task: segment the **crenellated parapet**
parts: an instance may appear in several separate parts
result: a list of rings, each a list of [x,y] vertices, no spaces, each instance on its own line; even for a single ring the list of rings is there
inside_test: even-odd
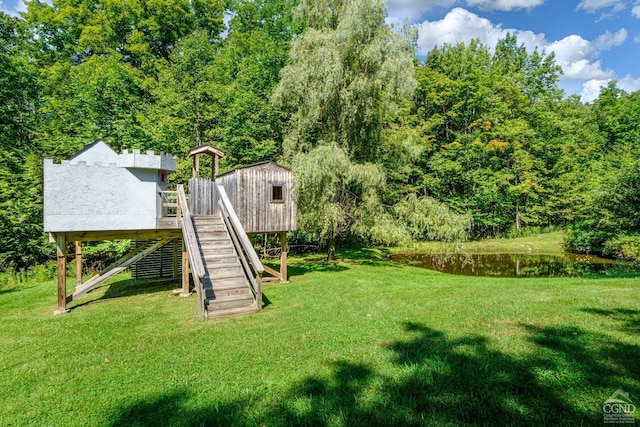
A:
[[[147,151],[146,154],[142,154],[139,150],[134,150],[131,152],[124,150],[118,157],[118,167],[145,169],[153,169],[171,171],[175,171],[177,163],[176,157],[165,154],[160,155],[156,154],[152,151]]]
[[[66,167],[72,166],[126,168],[163,170],[169,172],[174,172],[177,167],[177,161],[176,157],[168,154],[156,154],[150,150],[145,153],[141,153],[140,150],[124,150],[119,154],[104,152],[104,147],[96,146],[95,150],[99,153],[94,153],[89,150],[82,152],[70,159],[61,161],[57,163],[48,158],[44,159],[44,165],[56,165]]]

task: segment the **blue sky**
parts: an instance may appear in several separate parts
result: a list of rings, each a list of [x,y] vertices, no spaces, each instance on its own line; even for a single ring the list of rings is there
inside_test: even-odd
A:
[[[536,48],[547,53],[554,52],[558,63],[564,72],[560,85],[569,94],[579,94],[584,102],[590,102],[598,96],[601,87],[613,79],[618,80],[618,86],[630,92],[640,90],[640,0],[388,0],[389,12],[388,22],[399,23],[408,18],[410,23],[417,25],[419,54],[424,55],[434,47],[444,44],[467,43],[475,37],[492,49],[508,32],[517,35],[519,42],[524,44],[531,53]]]
[[[618,80],[618,86],[630,92],[640,90],[640,0],[387,0],[389,8],[389,23],[402,23],[406,19],[418,27],[418,53],[423,56],[434,47],[447,43],[467,42],[476,38],[491,48],[509,32],[517,35],[518,39],[531,52],[536,48],[547,53],[554,52],[558,63],[564,72],[560,85],[569,94],[579,94],[584,102],[589,102],[597,97],[601,87],[613,79]],[[22,0],[0,0],[0,9],[13,15],[25,9]]]

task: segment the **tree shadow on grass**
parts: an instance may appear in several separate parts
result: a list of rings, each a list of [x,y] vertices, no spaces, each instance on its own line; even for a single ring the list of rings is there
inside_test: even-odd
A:
[[[251,403],[247,400],[237,400],[231,403],[224,403],[218,402],[205,408],[194,407],[189,403],[194,394],[185,389],[178,389],[158,395],[143,399],[117,409],[108,416],[107,425],[115,427],[125,426],[138,427],[181,426],[222,426],[251,424],[244,414]],[[211,401],[216,400],[213,395]]]
[[[16,292],[19,290],[15,287],[11,287],[13,288],[1,289],[0,290],[0,295]]]
[[[622,323],[622,331],[629,333],[634,333],[640,336],[640,310],[626,309],[621,308],[619,309],[607,309],[585,308],[581,310],[586,313],[607,317],[617,322]]]
[[[361,248],[357,249],[352,249],[341,251],[340,255],[355,264],[374,266],[378,266],[389,265],[389,261],[391,257],[389,250],[384,248],[371,249],[369,248]]]
[[[289,276],[299,276],[313,272],[341,272],[349,269],[349,266],[342,261],[346,261],[350,264],[373,266],[387,266],[391,265],[388,261],[388,251],[384,249],[374,249],[363,248],[357,249],[342,250],[337,255],[337,259],[333,261],[328,261],[324,256],[306,257],[303,260],[295,262],[288,266]]]
[[[340,272],[348,270],[350,268],[343,264],[334,261],[330,261],[315,259],[311,259],[300,262],[291,263],[288,267],[288,276],[291,278],[295,276],[301,276],[309,273],[324,272]]]
[[[407,426],[442,425],[602,425],[602,404],[616,389],[621,388],[632,396],[640,396],[640,366],[637,357],[639,346],[621,342],[609,336],[573,327],[543,327],[525,324],[513,326],[525,330],[536,349],[528,355],[518,356],[494,349],[487,337],[476,335],[449,337],[443,332],[418,323],[404,323],[403,328],[407,338],[383,345],[391,354],[391,368],[383,372],[365,363],[342,360],[329,362],[330,374],[310,376],[273,395],[266,393],[253,396],[250,402],[242,398],[229,402],[216,402],[213,394],[211,406],[198,409],[189,409],[189,393],[185,391],[140,401],[117,410],[112,425],[302,425],[306,426],[351,425]]]
[[[557,370],[563,367],[567,373],[585,384],[610,390],[612,392],[619,388],[636,396],[640,396],[640,360],[638,356],[640,352],[640,346],[619,341],[607,335],[589,332],[580,328],[567,326],[542,328],[532,325],[522,325],[532,334],[530,339],[540,347],[551,351],[550,355],[540,360],[540,366],[545,362],[548,369]]]
[[[97,301],[141,295],[173,290],[181,287],[181,283],[173,279],[169,280],[165,279],[161,280],[154,280],[126,279],[113,282],[100,286],[88,293],[90,299],[80,300],[80,302],[70,307],[72,310],[85,305],[93,303]],[[91,298],[92,293],[105,288],[105,293],[98,298]]]
[[[530,333],[529,338],[538,348],[531,356],[517,357],[491,348],[488,338],[473,335],[450,339],[442,332],[417,323],[405,323],[404,328],[411,338],[386,345],[393,355],[393,362],[400,374],[391,375],[378,373],[369,367],[344,361],[334,364],[331,376],[323,377],[310,377],[290,389],[284,400],[266,415],[280,425],[531,425],[600,425],[602,421],[602,404],[618,387],[638,396],[638,346],[621,343],[607,336],[587,332],[578,328],[521,326]]]

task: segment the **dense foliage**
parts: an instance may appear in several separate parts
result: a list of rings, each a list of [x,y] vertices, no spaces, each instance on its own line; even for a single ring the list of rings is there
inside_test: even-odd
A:
[[[584,104],[575,96],[566,97],[557,84],[561,73],[551,53],[529,52],[511,34],[492,47],[477,43],[438,46],[424,58],[416,58],[412,28],[391,28],[385,24],[386,10],[383,1],[301,0],[55,0],[51,2],[27,1],[28,10],[18,19],[0,13],[0,243],[0,269],[20,269],[44,261],[51,253],[42,232],[41,158],[67,158],[99,137],[116,149],[133,147],[175,154],[182,159],[173,182],[181,182],[189,175],[185,154],[191,146],[212,142],[227,153],[222,169],[272,159],[293,168],[298,178],[297,192],[304,235],[319,237],[331,254],[335,245],[353,236],[361,242],[393,243],[413,239],[455,239],[523,233],[528,227],[569,226],[568,249],[634,258],[640,251],[640,221],[636,210],[640,177],[637,142],[640,135],[640,93],[623,93],[613,81],[592,104]]]

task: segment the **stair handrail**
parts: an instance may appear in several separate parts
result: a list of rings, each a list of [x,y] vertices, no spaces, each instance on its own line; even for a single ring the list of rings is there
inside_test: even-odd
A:
[[[239,219],[222,185],[216,185],[220,209],[223,210],[223,218],[230,228],[230,235],[240,256],[243,251],[248,261],[248,266],[245,259],[241,259],[243,266],[247,271],[247,275],[255,292],[258,309],[261,309],[262,299],[262,285],[261,277],[264,272],[264,268]],[[255,278],[248,269],[249,266],[254,270]]]
[[[201,279],[205,276],[205,271],[196,236],[183,185],[177,185],[178,205],[178,221],[180,222],[183,234],[183,240],[187,250],[189,261],[193,275],[196,290],[198,298],[198,306],[199,314],[201,318],[205,316],[204,309],[204,291]]]

